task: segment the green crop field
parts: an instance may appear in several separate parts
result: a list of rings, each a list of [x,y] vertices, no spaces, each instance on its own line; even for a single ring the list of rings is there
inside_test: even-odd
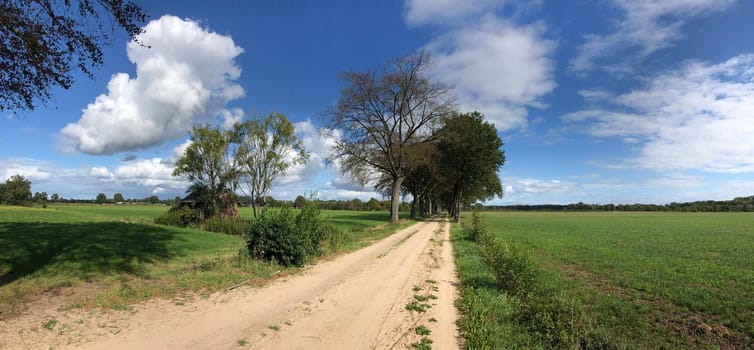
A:
[[[557,295],[573,305],[582,306],[598,344],[615,348],[751,348],[754,344],[754,217],[749,213],[731,214],[697,213],[544,213],[505,212],[482,214],[488,232],[531,253],[541,270],[539,287],[556,291]],[[485,271],[477,246],[457,229],[455,233],[460,271],[466,286],[492,290],[489,273]]]
[[[93,306],[115,308],[127,308],[129,304],[154,296],[174,298],[186,291],[205,293],[227,287],[249,278],[262,279],[285,269],[275,264],[251,260],[238,255],[245,243],[244,238],[187,228],[179,228],[151,224],[152,220],[168,210],[167,206],[151,205],[52,205],[46,209],[0,206],[0,315],[1,319],[20,312],[25,302],[51,294],[71,294],[64,307]],[[376,238],[389,234],[389,230],[373,231],[364,228],[387,222],[388,213],[334,211],[325,213],[339,228],[349,229],[356,238]],[[348,249],[356,248],[364,244],[356,240]]]

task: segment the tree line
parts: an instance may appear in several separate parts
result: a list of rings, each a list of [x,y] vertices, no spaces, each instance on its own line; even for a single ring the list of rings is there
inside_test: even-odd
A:
[[[663,211],[686,212],[754,212],[754,196],[738,197],[731,200],[716,201],[712,200],[688,202],[673,202],[666,204],[588,204],[581,202],[564,205],[547,204],[535,205],[529,205],[481,206],[484,210],[503,211]]]

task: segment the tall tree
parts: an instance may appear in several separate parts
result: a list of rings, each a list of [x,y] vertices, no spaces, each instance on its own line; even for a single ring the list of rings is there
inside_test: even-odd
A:
[[[280,176],[284,175],[291,166],[303,163],[308,159],[309,155],[305,150],[301,141],[297,138],[293,124],[283,115],[278,113],[273,113],[267,116],[235,125],[238,145],[235,152],[236,160],[242,170],[239,178],[244,185],[241,189],[250,196],[254,216],[257,217],[257,205],[265,203],[267,194],[274,180]]]
[[[32,198],[32,194],[30,190],[31,186],[31,181],[18,174],[10,177],[5,183],[2,189],[2,203],[10,205],[27,205]]]
[[[33,110],[37,103],[49,100],[53,86],[69,89],[74,81],[72,71],[77,68],[87,76],[93,77],[92,69],[103,64],[102,45],[110,45],[110,37],[117,27],[122,28],[130,38],[135,38],[141,31],[141,24],[146,20],[146,15],[140,6],[129,0],[2,0],[0,4],[0,96],[0,110]]]
[[[95,201],[96,203],[100,203],[101,204],[106,202],[107,201],[107,197],[104,193],[100,193],[96,196]]]
[[[399,223],[400,189],[412,163],[412,154],[416,145],[431,141],[440,121],[451,113],[453,105],[447,87],[431,82],[424,74],[430,61],[429,56],[425,51],[392,61],[380,71],[354,72],[342,73],[347,86],[341,92],[336,108],[328,112],[329,127],[343,131],[342,138],[336,142],[330,161],[340,160],[342,172],[363,184],[381,174],[389,179],[391,196],[390,223]]]
[[[307,201],[305,197],[301,195],[298,195],[295,199],[293,203],[293,207],[296,208],[302,208],[306,205],[306,201]]]
[[[114,202],[123,202],[125,201],[124,196],[120,193],[115,193],[113,199]]]
[[[228,192],[232,193],[236,188],[238,183],[238,171],[235,159],[230,152],[234,136],[234,132],[223,130],[206,125],[193,126],[190,136],[191,143],[186,149],[184,153],[175,165],[173,176],[184,177],[192,183],[189,191],[200,197],[205,203],[204,214],[209,217],[217,214],[224,202],[221,198],[222,194]]]
[[[440,171],[445,179],[445,185],[448,191],[447,205],[450,213],[456,222],[460,222],[460,207],[462,202],[472,202],[478,200],[484,200],[503,195],[502,187],[497,172],[506,160],[502,149],[503,143],[498,135],[494,125],[484,121],[483,115],[479,111],[465,114],[461,114],[447,120],[438,137],[438,149],[440,156]]]
[[[61,199],[60,197],[57,193],[53,193],[50,199],[51,199],[51,201],[55,202]]]

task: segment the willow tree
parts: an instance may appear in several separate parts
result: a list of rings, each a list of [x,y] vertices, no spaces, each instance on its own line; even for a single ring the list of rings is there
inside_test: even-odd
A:
[[[343,72],[342,76],[346,86],[342,91],[336,106],[327,113],[329,120],[328,127],[342,131],[342,137],[337,141],[329,160],[339,163],[341,171],[363,185],[370,181],[383,176],[389,179],[391,196],[390,223],[399,223],[400,189],[412,163],[417,145],[431,141],[443,118],[452,114],[453,102],[445,86],[430,81],[425,74],[430,62],[429,55],[424,51],[391,61],[379,71],[353,72]]]
[[[267,194],[274,180],[280,176],[284,175],[291,166],[303,163],[308,159],[309,155],[305,150],[301,141],[297,138],[293,124],[283,115],[278,113],[273,113],[268,116],[247,121],[236,125],[235,130],[238,145],[235,151],[236,161],[240,168],[239,179],[242,184],[241,189],[250,196],[254,216],[257,217],[257,210],[258,200],[265,204]]]

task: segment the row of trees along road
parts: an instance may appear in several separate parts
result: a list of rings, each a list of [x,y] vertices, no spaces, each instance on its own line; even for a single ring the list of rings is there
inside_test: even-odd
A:
[[[424,213],[432,213],[433,203],[441,205],[460,223],[460,203],[488,199],[496,195],[502,196],[502,188],[497,172],[505,160],[501,141],[493,125],[485,122],[481,113],[460,114],[455,111],[455,105],[447,87],[430,81],[425,74],[431,60],[427,52],[419,52],[390,62],[379,71],[345,72],[343,78],[346,84],[335,108],[328,111],[329,128],[341,130],[343,134],[329,160],[339,163],[341,171],[363,185],[377,178],[377,189],[391,197],[390,222],[397,223],[401,195],[411,194],[413,198],[411,216],[415,218],[417,205],[427,208]]]
[[[285,173],[290,166],[304,162],[310,157],[296,136],[292,123],[282,114],[273,113],[266,116],[236,124],[232,130],[226,130],[208,125],[196,125],[190,133],[191,143],[177,162],[173,172],[173,176],[183,176],[192,183],[189,192],[203,201],[205,218],[223,213],[235,204],[235,191],[240,190],[250,197],[255,218],[259,202],[263,203],[273,181]]]

